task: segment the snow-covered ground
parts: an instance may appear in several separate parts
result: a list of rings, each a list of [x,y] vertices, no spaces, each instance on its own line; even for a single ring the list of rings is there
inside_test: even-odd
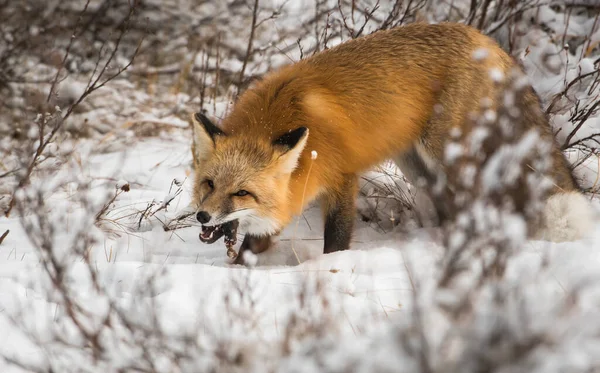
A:
[[[70,149],[69,160],[50,172],[42,172],[17,197],[33,209],[22,215],[17,208],[9,217],[0,217],[0,233],[10,230],[0,247],[0,372],[268,372],[464,372],[468,371],[537,372],[594,372],[600,370],[600,221],[587,239],[559,244],[542,241],[527,241],[509,258],[505,274],[497,278],[481,274],[480,257],[473,257],[452,286],[440,286],[445,250],[440,229],[418,227],[409,215],[398,212],[398,191],[381,190],[403,184],[390,168],[365,174],[351,251],[322,255],[322,219],[316,204],[285,229],[273,250],[250,259],[251,268],[230,265],[222,239],[209,246],[199,241],[200,225],[191,218],[172,223],[189,205],[192,180],[190,133],[185,118],[199,101],[192,95],[140,88],[135,77],[112,82],[89,100],[89,107],[70,118],[69,125],[76,126],[85,119],[106,128],[93,136],[59,144],[51,151],[59,155]],[[571,51],[560,46],[561,33],[552,41],[539,28],[524,29],[521,22],[515,26],[523,35],[516,50],[546,105],[578,76],[598,70],[599,51],[589,47],[600,41],[599,17],[571,15],[567,26],[564,12],[544,5],[534,15],[548,28],[559,30],[567,27],[570,37],[590,36],[581,46]],[[273,38],[293,45],[296,38],[291,32],[301,20],[291,16],[313,2],[294,3],[258,37],[259,46],[271,44]],[[578,165],[582,151],[568,153],[586,187],[596,187],[598,160],[595,156]],[[599,85],[587,79],[570,92],[583,105],[592,105],[599,100]],[[552,117],[563,143],[579,117],[572,118],[572,102]],[[259,74],[273,64],[286,62],[281,54],[268,54],[249,65],[247,74]],[[570,143],[599,131],[600,117],[595,111]],[[64,83],[63,94],[78,96],[87,79],[78,76]],[[229,99],[223,94],[204,106],[213,114],[222,115]],[[427,6],[425,15],[431,21],[448,10],[446,2]],[[235,71],[241,62],[232,57],[220,63]],[[190,52],[186,57],[202,69],[203,57]],[[226,41],[233,47],[245,48],[245,37]],[[223,17],[226,11],[214,2],[209,10]],[[455,7],[468,12],[469,1],[456,1]],[[302,42],[311,45],[311,35]]]
[[[342,371],[351,361],[339,357],[350,353],[366,371],[372,371],[371,364],[384,366],[394,361],[397,327],[412,318],[415,288],[422,289],[418,296],[424,307],[432,307],[425,316],[434,320],[424,326],[434,345],[446,331],[445,317],[431,305],[435,279],[440,276],[438,262],[443,252],[439,242],[417,229],[409,233],[391,230],[386,233],[358,219],[352,251],[322,256],[322,228],[318,207],[311,208],[285,231],[274,250],[258,257],[254,270],[230,266],[222,240],[210,246],[200,242],[198,225],[165,232],[158,220],[164,221],[186,206],[189,200],[189,154],[187,137],[177,134],[167,138],[142,140],[123,154],[117,152],[91,156],[85,170],[88,177],[98,182],[90,191],[95,198],[126,179],[132,190],[121,195],[104,219],[110,233],[92,232],[98,241],[87,248],[102,290],[92,289],[87,265],[74,257],[66,257],[70,287],[75,297],[91,314],[83,318],[91,325],[107,313],[109,299],[129,317],[140,322],[156,314],[156,329],[170,338],[190,335],[208,350],[198,348],[191,356],[207,360],[188,371],[206,371],[219,364],[209,352],[225,343],[232,353],[253,354],[257,344],[263,346],[246,363],[261,372],[260,364],[301,372],[319,371],[312,364],[325,364],[327,371]],[[528,242],[519,254],[510,259],[507,278],[500,283],[525,298],[515,295],[514,304],[499,306],[532,318],[530,328],[544,328],[560,337],[565,333],[574,340],[557,341],[556,359],[571,358],[583,366],[597,366],[600,353],[600,340],[569,329],[588,318],[596,332],[600,331],[597,321],[600,296],[600,233],[591,238],[573,243]],[[4,335],[0,348],[2,356],[18,358],[26,362],[49,361],[56,371],[82,371],[78,364],[88,364],[79,348],[64,346],[54,340],[57,335],[72,343],[78,339],[71,324],[60,320],[66,317],[61,301],[40,264],[40,254],[28,240],[18,216],[0,221],[0,230],[11,229],[0,250],[0,297],[2,304],[0,327]],[[65,231],[56,232],[53,242],[56,248],[68,250],[78,229],[96,229],[80,225],[81,211],[68,203],[68,193],[60,192],[46,199],[53,219],[60,219]],[[113,371],[140,358],[137,342],[112,340],[120,333],[112,330],[104,336],[115,351],[109,351],[97,368],[104,365]],[[139,215],[153,199],[160,204],[169,194],[173,179],[184,180],[183,190],[153,222],[144,222],[141,229],[127,230],[138,223]],[[307,341],[300,335],[292,352],[285,354],[277,349],[287,337],[291,317],[300,317],[310,337]],[[576,288],[582,292],[573,315],[555,320],[557,309]],[[330,338],[338,340],[322,363],[306,350]],[[387,352],[363,350],[374,343],[393,349]],[[310,328],[326,328],[332,336],[313,336]],[[523,301],[525,310],[511,310]],[[2,371],[15,367],[5,362]],[[482,306],[481,312],[494,312]],[[517,318],[509,322],[525,323]]]

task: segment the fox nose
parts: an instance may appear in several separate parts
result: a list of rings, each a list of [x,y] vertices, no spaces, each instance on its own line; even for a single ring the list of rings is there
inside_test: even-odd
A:
[[[204,211],[199,211],[201,212],[198,212],[196,217],[197,219],[200,223],[204,224],[211,220],[211,218],[210,214]]]

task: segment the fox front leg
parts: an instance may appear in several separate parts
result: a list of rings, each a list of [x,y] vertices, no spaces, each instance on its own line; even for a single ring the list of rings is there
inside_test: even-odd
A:
[[[344,175],[343,180],[340,187],[335,190],[331,190],[327,192],[322,201],[322,205],[325,223],[324,234],[324,254],[349,249],[353,230],[355,214],[355,201],[357,194],[357,175]]]
[[[271,236],[255,236],[246,234],[243,241],[241,245],[237,256],[233,263],[234,264],[245,265],[243,257],[244,252],[249,250],[254,254],[259,254],[269,249],[272,245],[272,240]]]

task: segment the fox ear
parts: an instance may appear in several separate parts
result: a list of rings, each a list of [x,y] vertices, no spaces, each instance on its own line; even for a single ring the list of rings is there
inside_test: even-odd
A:
[[[297,166],[298,160],[306,144],[309,132],[308,128],[304,127],[300,127],[296,129],[286,133],[273,141],[273,145],[280,153],[278,160],[280,163],[281,170],[285,173],[292,173]]]
[[[223,136],[226,134],[212,122],[207,116],[200,112],[193,114],[194,123],[203,130],[205,136],[207,134],[214,143],[216,136]],[[195,135],[198,136],[198,134]]]
[[[218,136],[225,136],[225,133],[209,120],[210,119],[200,112],[192,115],[193,129],[193,140],[194,158],[196,162],[206,159],[212,152],[216,144],[216,140]]]

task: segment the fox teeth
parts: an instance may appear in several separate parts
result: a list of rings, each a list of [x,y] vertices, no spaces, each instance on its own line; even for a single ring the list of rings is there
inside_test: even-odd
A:
[[[202,234],[202,238],[205,239],[211,239],[214,235],[214,230],[212,230],[207,236],[206,232]]]
[[[202,227],[202,231],[200,235],[200,238],[207,241],[212,239],[215,235],[215,233],[219,233],[220,235],[221,230],[221,226],[219,225],[217,226],[204,226]]]

